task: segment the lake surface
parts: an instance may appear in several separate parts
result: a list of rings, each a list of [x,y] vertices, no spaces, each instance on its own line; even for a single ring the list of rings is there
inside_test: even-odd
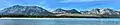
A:
[[[63,19],[65,18],[58,19],[54,18],[56,19],[0,19],[0,25],[120,25],[120,18],[71,18],[65,19],[67,18]]]

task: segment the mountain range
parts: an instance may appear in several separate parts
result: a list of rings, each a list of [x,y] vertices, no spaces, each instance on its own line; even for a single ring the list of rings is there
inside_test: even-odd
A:
[[[120,15],[120,11],[116,11],[109,8],[105,8],[103,9],[99,8],[93,9],[89,11],[82,11],[78,12],[78,11],[74,9],[68,10],[66,10],[59,8],[51,12],[48,11],[41,7],[37,6],[24,6],[18,5],[14,5],[14,6],[6,8],[2,10],[1,9],[1,14],[4,15],[13,15],[14,13],[14,15],[18,14],[27,15],[39,15],[46,16],[50,15],[51,17],[51,15],[60,14],[99,14],[104,15],[102,14],[109,15]]]

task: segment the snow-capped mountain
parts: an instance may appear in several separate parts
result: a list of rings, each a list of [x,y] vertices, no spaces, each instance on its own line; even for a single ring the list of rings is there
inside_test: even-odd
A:
[[[51,12],[54,13],[65,13],[65,10],[64,10],[60,8],[57,9]]]
[[[90,12],[90,14],[99,14],[100,13],[100,9],[92,9]]]
[[[80,11],[81,14],[90,14],[90,11]]]
[[[107,8],[106,9],[102,9],[100,10],[100,14],[105,14],[114,15],[118,15],[118,12],[115,12],[114,10]]]
[[[3,11],[2,9],[3,13],[1,13],[7,15],[10,14],[18,14],[31,15],[49,15],[53,14],[49,12],[41,7],[35,6],[26,6],[14,5],[14,6],[7,8],[6,7]]]
[[[106,9],[92,9],[90,12],[90,14],[101,14],[112,15],[119,15],[120,13],[119,11],[116,11],[109,8],[104,8]]]
[[[48,15],[61,14],[70,14],[74,13],[79,14],[99,14],[104,15],[102,14],[111,15],[120,15],[120,11],[116,11],[108,8],[103,9],[99,8],[100,9],[96,8],[98,9],[93,9],[89,11],[82,11],[78,12],[78,11],[74,9],[68,10],[66,10],[59,8],[53,11],[52,12],[52,13],[46,10],[41,7],[35,6],[24,6],[18,5],[14,5],[14,6],[6,8],[0,11],[0,13],[2,13],[3,15],[7,15],[11,14],[9,15],[14,14],[18,14],[22,15],[20,14],[25,15]]]
[[[75,9],[69,10],[64,10],[60,8],[57,9],[51,12],[54,12],[52,13],[64,14],[76,13],[81,14],[76,10]]]

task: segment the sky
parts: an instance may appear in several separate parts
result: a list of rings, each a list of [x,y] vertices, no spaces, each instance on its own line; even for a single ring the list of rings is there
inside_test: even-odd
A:
[[[15,5],[22,5],[29,6],[27,5],[32,6],[38,6],[42,7],[47,10],[50,11],[52,11],[58,8],[66,9],[67,10],[71,9],[75,9],[79,11],[84,11],[96,8],[110,8],[116,10],[120,10],[120,0],[0,0],[0,8],[1,10],[8,7]]]

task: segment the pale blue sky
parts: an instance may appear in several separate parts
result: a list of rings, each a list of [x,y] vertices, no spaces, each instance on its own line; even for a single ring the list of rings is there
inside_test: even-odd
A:
[[[70,9],[75,9],[79,11],[82,10],[88,10],[94,8],[108,8],[108,7],[113,9],[116,10],[120,10],[120,0],[0,0],[0,9],[1,9],[9,7],[13,5],[18,5],[16,4],[23,5],[32,5],[30,6],[34,5],[38,6],[43,7],[47,10],[51,11],[56,9],[57,8]]]

